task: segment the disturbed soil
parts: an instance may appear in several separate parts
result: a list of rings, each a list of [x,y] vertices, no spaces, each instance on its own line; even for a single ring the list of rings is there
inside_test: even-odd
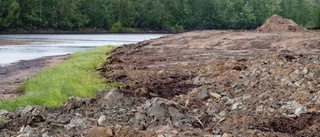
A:
[[[43,71],[49,68],[62,62],[68,58],[68,55],[63,55],[59,56],[50,56],[32,60],[24,60],[8,65],[4,66],[0,66],[0,100],[4,100],[7,99],[12,98],[19,95],[21,90],[20,87],[22,82]]]
[[[161,137],[174,136],[195,136],[218,137],[247,136],[319,136],[320,132],[320,73],[319,69],[320,59],[320,33],[293,32],[271,33],[249,32],[219,31],[196,31],[167,36],[134,44],[121,46],[110,52],[109,61],[97,70],[106,78],[106,82],[111,81],[119,81],[119,88],[108,91],[99,91],[95,97],[83,99],[70,97],[66,104],[57,108],[46,108],[38,106],[29,106],[18,109],[10,113],[4,110],[0,110],[0,115],[3,121],[0,127],[0,134],[4,136],[88,136],[93,137],[106,136],[157,136]]]

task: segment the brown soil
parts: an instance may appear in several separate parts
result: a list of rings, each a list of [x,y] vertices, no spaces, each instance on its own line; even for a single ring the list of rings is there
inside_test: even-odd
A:
[[[14,97],[20,94],[20,87],[22,82],[33,76],[38,73],[43,71],[55,65],[60,63],[68,58],[68,55],[63,55],[59,56],[50,56],[32,60],[25,60],[21,61],[5,66],[0,67],[0,100],[7,99]]]
[[[259,32],[307,32],[307,29],[300,26],[293,21],[289,19],[286,19],[280,16],[275,14],[276,15],[274,15],[267,19],[263,25],[256,30]]]
[[[88,99],[70,98],[66,104],[57,108],[45,108],[36,106],[21,108],[10,113],[0,112],[4,121],[0,128],[0,133],[5,136],[31,135],[36,136],[54,135],[59,136],[206,136],[285,136],[319,136],[320,106],[320,73],[319,69],[320,61],[320,33],[292,32],[270,33],[248,32],[220,31],[211,31],[196,31],[166,36],[161,38],[119,47],[112,51],[109,58],[110,62],[106,62],[99,70],[109,81],[115,81],[123,83],[117,89],[106,92],[100,90],[94,98]]]
[[[0,46],[3,45],[20,45],[29,44],[32,42],[24,41],[14,41],[0,40]]]

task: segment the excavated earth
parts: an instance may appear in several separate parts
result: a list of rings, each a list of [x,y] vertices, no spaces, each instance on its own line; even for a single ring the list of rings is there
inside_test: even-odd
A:
[[[106,82],[111,81],[119,81],[119,88],[108,91],[99,91],[95,97],[88,99],[70,98],[66,104],[57,108],[45,108],[37,106],[29,106],[10,112],[4,110],[0,111],[2,121],[0,132],[1,136],[40,136],[44,137],[55,136],[89,136],[93,137],[106,136],[135,136],[148,137],[156,136],[160,137],[183,136],[225,137],[240,136],[277,136],[281,137],[300,136],[320,136],[320,33],[294,32],[268,33],[250,32],[221,31],[211,30],[213,31],[196,31],[167,36],[130,45],[125,45],[117,48],[110,53],[109,61],[97,70],[106,78]]]

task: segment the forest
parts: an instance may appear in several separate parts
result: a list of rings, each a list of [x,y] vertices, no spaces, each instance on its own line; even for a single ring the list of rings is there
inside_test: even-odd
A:
[[[300,25],[309,28],[320,28],[320,0],[0,0],[0,31],[17,30],[81,30],[85,29],[92,30],[105,30],[109,32],[125,32],[146,31],[151,30],[155,31],[180,32],[190,30],[217,29],[254,29],[261,25],[265,20],[273,14],[278,14],[286,18],[291,19]]]

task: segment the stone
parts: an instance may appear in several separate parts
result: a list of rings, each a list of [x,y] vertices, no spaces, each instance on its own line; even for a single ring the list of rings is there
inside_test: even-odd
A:
[[[49,132],[44,132],[46,133],[42,133],[41,137],[50,137],[49,134]]]
[[[205,99],[209,97],[208,92],[208,87],[206,86],[202,86],[198,92],[197,97],[200,99]]]
[[[201,83],[199,82],[200,80],[200,76],[196,76],[198,77],[195,77],[193,81],[193,85],[197,85]]]
[[[221,136],[224,137],[232,137],[234,136],[230,133],[225,133]]]
[[[225,117],[227,114],[226,110],[224,110],[220,112],[217,114],[221,117]]]
[[[6,110],[2,109],[0,111],[0,118],[1,116],[5,116],[10,113]]]
[[[145,103],[146,112],[147,116],[150,116],[160,120],[162,119],[166,119],[169,115],[173,120],[179,120],[183,118],[184,116],[184,114],[182,112],[183,110],[179,103],[165,99],[161,98],[154,98]]]
[[[248,94],[244,94],[246,95],[243,95],[243,100],[247,100],[251,99],[252,95]]]
[[[136,113],[135,114],[135,119],[138,120],[144,120],[146,116],[146,115],[138,112]]]
[[[259,105],[256,109],[257,114],[258,113],[262,113],[263,111],[264,106],[263,105]]]
[[[236,110],[240,110],[244,107],[243,106],[241,102],[237,102],[233,104],[231,108],[231,109]]]
[[[98,119],[98,125],[100,126],[104,126],[106,121],[106,117],[107,116],[103,115],[99,117],[101,118]]]
[[[230,99],[229,97],[224,97],[220,99],[223,99],[221,100],[225,102],[225,105],[231,105],[235,102],[234,99]]]
[[[42,133],[41,137],[50,137],[48,132],[44,132],[46,133]]]
[[[307,75],[309,71],[308,70],[305,66],[304,69],[299,73],[302,75]]]
[[[78,117],[71,119],[70,123],[64,126],[67,130],[72,128],[81,126],[86,120],[87,119],[81,118],[76,118]]]
[[[109,106],[115,105],[116,104],[121,101],[124,97],[125,96],[116,89],[113,89],[109,91],[104,97],[105,100],[107,100]]]
[[[26,126],[22,126],[19,132],[20,133],[22,133],[16,137],[36,137],[40,136],[34,128],[32,128],[28,125]]]
[[[153,103],[151,107],[148,109],[147,114],[150,116],[152,116],[156,118],[157,119],[162,119],[166,117],[167,117],[168,113],[168,111],[165,105],[165,103],[161,102],[156,102],[154,103]]]
[[[180,119],[184,118],[184,115],[182,114],[180,109],[173,106],[169,106],[168,111],[170,116],[175,120],[182,120]]]
[[[294,110],[294,114],[297,116],[301,116],[300,115],[307,112],[307,108],[303,106],[301,107],[299,107]]]
[[[23,109],[22,109],[20,113],[23,115],[25,115],[33,110],[33,107],[29,105],[27,106]]]
[[[69,111],[70,110],[72,109],[79,108],[82,104],[83,106],[82,102],[84,101],[84,99],[77,97],[69,97],[65,105]]]
[[[208,94],[212,97],[217,98],[215,99],[220,99],[222,96],[220,94],[211,92]]]
[[[221,134],[221,130],[219,129],[213,128],[211,132],[213,135],[218,135]],[[221,136],[222,135],[220,135],[220,136]]]

